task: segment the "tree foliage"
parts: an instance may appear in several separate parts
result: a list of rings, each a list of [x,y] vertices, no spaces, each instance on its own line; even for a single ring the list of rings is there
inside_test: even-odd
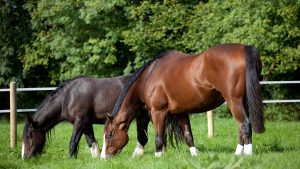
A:
[[[0,63],[0,86],[7,86],[12,79],[18,82],[21,82],[22,74],[22,64],[18,58],[22,56],[24,52],[22,45],[30,41],[31,34],[30,21],[29,13],[25,10],[24,10],[22,6],[25,2],[23,1],[12,0],[8,1],[2,0],[0,2]]]
[[[263,65],[264,80],[289,80],[300,79],[300,0],[276,0],[268,1],[246,0],[148,0],[141,1],[133,0],[129,1],[123,0],[88,0],[84,1],[78,0],[66,0],[62,1],[48,0],[30,0],[26,1],[8,0],[0,0],[1,23],[0,28],[0,85],[7,85],[12,78],[28,86],[56,85],[61,81],[82,74],[104,77],[126,74],[134,71],[151,58],[168,49],[173,49],[191,53],[199,53],[218,44],[227,43],[240,43],[252,45],[259,49]],[[276,86],[272,87],[265,87],[264,93],[267,98],[278,97],[274,99],[284,98],[288,95],[299,96],[299,88],[290,87],[286,88]]]
[[[174,49],[192,53],[203,51],[215,45],[223,43],[242,43],[256,46],[260,51],[264,66],[263,73],[267,79],[276,79],[278,74],[292,74],[299,69],[300,57],[300,29],[299,14],[300,5],[299,1],[286,1],[276,0],[272,1],[238,0],[232,0],[220,1],[216,0],[208,1],[151,0],[145,1],[126,1],[122,0],[100,1],[95,0],[81,1],[66,0],[66,1],[39,0],[34,3],[30,1],[26,5],[26,9],[31,13],[31,23],[34,37],[32,42],[25,45],[26,52],[23,56],[24,70],[28,71],[39,66],[44,67],[48,72],[53,84],[60,80],[66,79],[81,74],[89,74],[97,76],[111,76],[131,72],[140,66],[149,59],[168,49]],[[293,74],[290,78],[294,78]]]
[[[74,1],[72,0],[58,1],[39,0],[37,4],[27,3],[26,8],[31,12],[31,21],[34,32],[34,41],[30,44],[26,45],[26,53],[22,59],[25,71],[32,69],[39,65],[46,67],[49,72],[49,76],[54,84],[59,80],[70,78],[80,74],[87,74],[101,76],[108,76],[120,74],[126,63],[127,53],[123,43],[120,40],[121,33],[126,27],[127,21],[123,5],[126,3],[121,0],[105,1],[88,0],[90,1]]]
[[[225,43],[241,43],[253,45],[259,49],[264,64],[263,73],[267,78],[276,78],[276,74],[289,74],[299,69],[300,64],[300,26],[299,17],[300,1],[280,1],[230,0],[223,1],[213,0],[206,3],[201,2],[197,3],[184,4],[179,1],[174,0],[157,2],[145,1],[136,7],[132,8],[129,16],[137,23],[129,30],[125,31],[125,41],[136,54],[136,60],[138,67],[140,61],[144,61],[147,58],[155,56],[158,52],[168,48],[172,48],[188,52],[200,52],[218,44]]]

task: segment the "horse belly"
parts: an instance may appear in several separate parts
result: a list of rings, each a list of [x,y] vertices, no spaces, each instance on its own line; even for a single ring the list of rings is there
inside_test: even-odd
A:
[[[214,109],[215,108],[222,104],[224,101],[223,97],[222,97],[221,93],[218,92],[214,90],[215,91],[209,92],[203,92],[197,93],[199,92],[194,92],[193,96],[188,97],[186,96],[182,96],[181,98],[175,99],[169,101],[169,112],[172,113],[198,113]]]

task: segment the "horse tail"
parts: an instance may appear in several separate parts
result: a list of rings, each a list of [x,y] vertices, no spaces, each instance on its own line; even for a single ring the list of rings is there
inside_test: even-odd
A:
[[[174,146],[175,148],[173,139],[175,138],[175,141],[176,145],[183,142],[184,141],[184,137],[183,132],[179,125],[178,119],[176,117],[172,116],[168,116],[167,118],[166,129],[166,137],[169,142],[173,148]]]
[[[251,125],[255,132],[260,133],[264,132],[265,130],[264,123],[263,106],[259,79],[261,71],[261,61],[257,49],[251,46],[245,46],[245,50],[246,70],[246,94],[245,101],[246,113],[249,117]]]

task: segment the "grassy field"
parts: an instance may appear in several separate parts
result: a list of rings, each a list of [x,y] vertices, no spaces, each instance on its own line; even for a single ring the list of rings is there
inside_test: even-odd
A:
[[[52,130],[52,137],[51,141],[47,141],[44,152],[40,157],[36,159],[21,161],[21,134],[23,130],[23,123],[18,123],[18,144],[16,149],[9,148],[9,123],[4,120],[0,121],[0,168],[67,168],[116,168],[120,169],[133,168],[145,169],[154,168],[228,168],[273,168],[296,169],[300,168],[300,122],[266,122],[266,132],[262,134],[253,134],[254,150],[254,155],[250,157],[236,156],[233,154],[237,143],[237,126],[233,119],[225,119],[215,118],[215,135],[213,139],[207,139],[207,127],[206,116],[203,114],[191,116],[193,132],[195,139],[195,143],[200,153],[197,157],[191,157],[188,148],[184,143],[177,148],[168,147],[167,151],[162,158],[155,158],[154,134],[152,124],[149,127],[149,141],[146,147],[144,156],[132,159],[131,155],[136,143],[136,129],[135,122],[132,123],[129,133],[130,138],[129,142],[118,157],[103,161],[98,158],[92,159],[84,137],[83,136],[80,143],[78,159],[68,159],[68,145],[72,130],[72,126],[68,123],[61,123]],[[96,137],[100,145],[102,144],[102,136],[103,126],[99,125],[94,125]]]

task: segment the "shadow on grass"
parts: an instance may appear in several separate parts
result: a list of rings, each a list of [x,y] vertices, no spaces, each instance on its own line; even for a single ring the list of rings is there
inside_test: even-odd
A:
[[[264,146],[262,147],[260,147],[260,151],[263,152],[278,152],[276,153],[286,152],[299,151],[299,147],[295,146],[283,146],[278,142],[274,142],[270,144],[264,144]]]
[[[233,147],[227,146],[210,147],[207,146],[201,146],[196,148],[201,152],[216,153],[234,153],[235,149]]]
[[[275,141],[269,144],[265,143],[262,144],[264,145],[253,145],[254,147],[253,151],[256,151],[253,153],[264,153],[273,152],[277,153],[288,152],[299,151],[300,148],[295,145],[296,146],[285,146],[281,143],[275,140]],[[234,154],[235,150],[235,147],[228,146],[224,145],[225,146],[213,146],[215,147],[207,146],[197,146],[197,148],[199,151],[199,152],[218,153],[223,153]]]
[[[3,161],[2,163],[1,161],[0,168],[1,169],[5,169],[14,168],[18,168],[16,164],[10,163],[12,162],[8,163]]]

